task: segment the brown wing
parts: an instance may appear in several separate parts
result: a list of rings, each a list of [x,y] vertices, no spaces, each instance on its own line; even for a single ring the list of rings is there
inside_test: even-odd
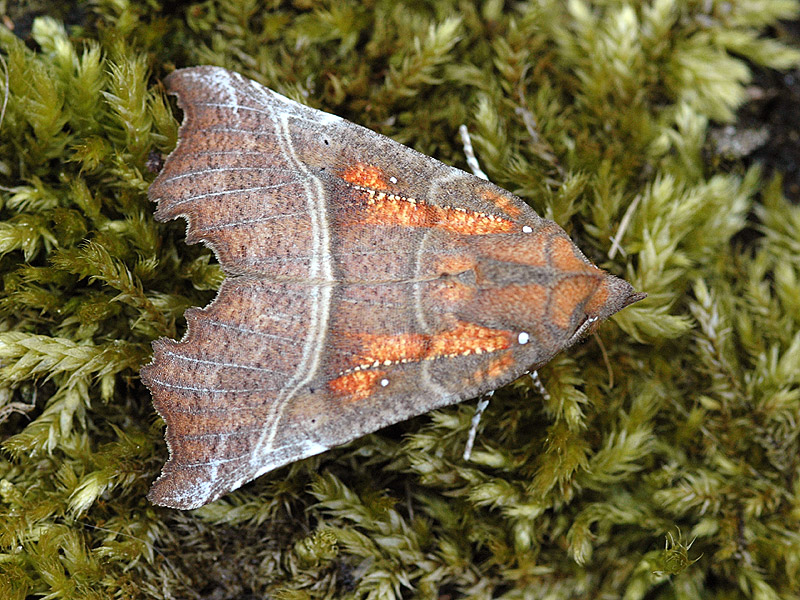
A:
[[[441,282],[396,283],[381,285],[314,286],[274,282],[248,276],[225,280],[217,299],[207,308],[187,312],[188,332],[181,342],[163,339],[156,342],[153,362],[142,370],[142,378],[153,393],[154,404],[167,423],[166,436],[171,456],[149,496],[156,503],[183,509],[200,506],[270,470],[346,442],[387,425],[502,385],[519,375],[520,353],[526,350],[508,332],[458,321],[441,303],[426,301],[427,328],[423,332],[409,306],[409,297],[436,298],[441,291]],[[321,304],[327,303],[326,317],[320,320]]]
[[[629,285],[591,266],[556,224],[540,219],[526,204],[503,190],[342,119],[305,107],[222,68],[202,67],[174,72],[166,81],[185,113],[179,144],[149,191],[161,220],[184,216],[188,221],[187,242],[203,241],[213,248],[228,277],[211,306],[187,312],[188,331],[181,343],[163,339],[154,343],[154,361],[141,371],[166,424],[170,457],[149,496],[156,503],[179,508],[198,507],[268,471],[426,411],[493,389],[549,358],[572,341],[587,319],[603,318],[636,299]]]
[[[335,116],[296,103],[237,74],[214,66],[177,70],[166,79],[167,88],[177,95],[185,115],[178,146],[149,190],[150,198],[158,203],[156,215],[161,221],[183,216],[188,220],[187,242],[203,241],[214,249],[226,273],[312,281],[357,280],[365,262],[373,274],[376,268],[371,254],[355,254],[340,265],[344,272],[334,272],[335,237],[340,220],[348,218],[351,223],[362,216],[365,221],[352,236],[360,240],[357,247],[362,249],[377,239],[395,257],[402,253],[408,236],[417,237],[422,232],[388,227],[376,232],[373,225],[407,224],[413,216],[402,212],[416,205],[417,220],[442,220],[439,230],[454,233],[474,231],[487,233],[519,230],[523,225],[536,226],[541,220],[526,204],[502,189],[421,154],[386,137]],[[400,207],[390,197],[404,199]]]

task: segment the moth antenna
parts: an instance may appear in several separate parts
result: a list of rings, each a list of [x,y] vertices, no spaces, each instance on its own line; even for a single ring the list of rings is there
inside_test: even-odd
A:
[[[474,175],[484,180],[489,181],[489,177],[481,168],[475,155],[468,130],[465,124],[459,125],[459,131],[461,138],[467,163]]]
[[[551,397],[540,378],[537,370],[534,370],[529,374],[533,384],[536,389],[545,401],[550,401]]]
[[[489,404],[489,400],[494,393],[494,391],[490,391],[483,396],[478,402],[475,413],[472,418],[471,425],[464,451],[463,459],[469,462],[477,433],[477,429],[483,413]]]

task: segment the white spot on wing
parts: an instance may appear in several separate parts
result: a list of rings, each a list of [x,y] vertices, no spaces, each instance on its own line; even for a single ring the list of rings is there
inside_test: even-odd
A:
[[[527,225],[526,225],[522,227],[523,234],[524,233],[532,233],[532,231],[533,231],[531,227]]]
[[[525,333],[524,331],[519,333],[518,338],[518,343],[522,345],[523,345],[528,343],[530,339],[530,335],[526,332]]]

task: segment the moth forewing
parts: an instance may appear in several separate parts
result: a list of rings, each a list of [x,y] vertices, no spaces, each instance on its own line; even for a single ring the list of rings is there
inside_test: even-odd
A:
[[[642,297],[628,284],[591,265],[557,224],[541,218],[521,200],[502,189],[341,118],[296,103],[233,72],[212,66],[175,71],[164,81],[185,113],[178,144],[149,190],[159,220],[187,219],[187,242],[201,241],[213,249],[227,277],[214,301],[207,308],[187,312],[187,333],[181,341],[156,340],[153,361],[140,372],[164,421],[170,456],[149,497],[155,503],[182,509],[200,507],[268,471],[351,440],[392,423],[483,393],[510,381],[565,348],[601,320]]]

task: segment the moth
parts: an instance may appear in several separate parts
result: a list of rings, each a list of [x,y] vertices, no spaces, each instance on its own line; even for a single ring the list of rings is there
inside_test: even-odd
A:
[[[183,509],[199,507],[273,469],[316,454],[402,420],[488,392],[541,365],[595,329],[604,318],[643,298],[630,284],[593,266],[558,225],[537,215],[527,204],[507,191],[339,117],[298,104],[232,71],[206,66],[174,71],[164,82],[185,113],[178,144],[148,191],[161,221],[182,217],[188,221],[186,243],[203,242],[212,248],[227,277],[210,306],[186,311],[187,331],[181,342],[163,338],[153,342],[154,358],[140,373],[164,421],[170,456],[148,496],[156,504]]]

